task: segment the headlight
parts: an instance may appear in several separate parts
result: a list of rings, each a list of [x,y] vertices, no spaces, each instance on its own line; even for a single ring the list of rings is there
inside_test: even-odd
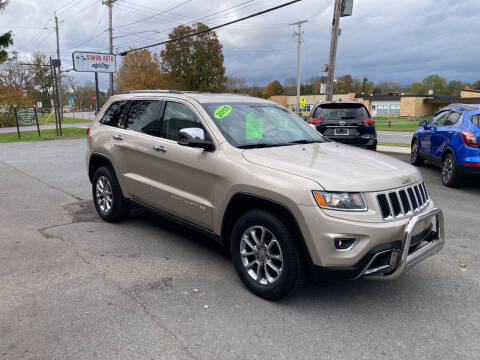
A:
[[[313,191],[314,198],[319,206],[326,209],[339,210],[362,211],[367,211],[367,206],[365,200],[362,193],[351,193],[331,192]]]

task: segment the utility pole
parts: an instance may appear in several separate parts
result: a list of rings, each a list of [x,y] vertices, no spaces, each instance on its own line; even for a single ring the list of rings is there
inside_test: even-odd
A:
[[[62,131],[63,113],[62,96],[63,98],[61,83],[61,70],[59,65],[58,70],[58,94],[59,118],[59,124],[60,136],[62,136]],[[60,61],[59,37],[58,26],[58,18],[55,13],[55,23],[56,35],[57,55],[57,59]]]
[[[342,4],[342,0],[335,0],[333,20],[332,24],[331,39],[330,53],[328,69],[328,73],[326,89],[326,101],[332,101],[333,97],[333,85],[335,73],[336,53],[337,49],[338,37],[339,29],[340,15]]]
[[[117,0],[102,0],[102,4],[108,6],[109,10],[109,54],[113,55],[113,38],[112,17],[112,4]],[[111,97],[113,94],[113,73],[109,73],[109,91]]]
[[[293,36],[297,38],[298,45],[297,52],[297,97],[296,101],[297,107],[297,115],[300,115],[300,67],[301,61],[300,63],[301,55],[301,46],[303,31],[302,33],[301,26],[302,24],[308,22],[308,20],[302,20],[304,21],[299,21],[295,23],[289,24],[291,25],[295,25],[299,26],[297,31],[293,33]]]

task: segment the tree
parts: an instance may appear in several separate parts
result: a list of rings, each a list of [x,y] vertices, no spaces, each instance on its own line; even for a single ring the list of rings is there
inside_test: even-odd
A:
[[[50,103],[50,99],[53,97],[52,90],[53,87],[51,74],[50,67],[44,65],[49,65],[49,61],[45,54],[34,54],[34,58],[31,62],[33,65],[28,68],[30,78],[29,81],[30,83],[27,89],[31,94],[30,98],[35,102],[41,101],[46,107]]]
[[[382,94],[395,93],[402,92],[402,85],[399,83],[391,81],[384,81],[386,82],[381,82],[377,84],[373,92],[374,93],[378,94]]]
[[[441,77],[436,74],[434,74],[429,76],[423,80],[423,84],[427,87],[427,91],[429,90],[433,90],[435,95],[441,95],[445,94],[447,83],[446,79]]]
[[[460,96],[461,90],[463,89],[465,85],[462,81],[456,80],[453,80],[449,81],[446,89],[448,94],[448,95],[455,96]]]
[[[224,58],[221,45],[215,32],[211,31],[196,36],[173,42],[166,44],[165,48],[161,51],[162,65],[162,70],[169,74],[171,81],[174,82],[174,87],[180,90],[207,91],[221,91],[225,89],[226,81],[224,62]],[[208,26],[198,21],[193,27],[182,25],[177,27],[169,34],[169,38],[173,39],[203,30],[207,30]]]
[[[478,80],[474,82],[471,86],[472,89],[475,90],[480,90],[480,80]]]
[[[271,97],[271,96],[280,95],[284,95],[285,91],[283,87],[280,83],[279,81],[275,80],[266,85],[263,91],[263,97],[267,98],[267,99]]]
[[[12,57],[9,58],[0,65],[0,84],[6,87],[11,86],[16,86],[20,88],[25,89],[30,85],[31,75],[29,72],[28,67],[20,65],[18,61],[17,54],[14,52]]]
[[[228,92],[238,93],[244,91],[248,87],[244,78],[234,77],[228,77],[227,79],[226,88]]]
[[[371,81],[369,81],[367,77],[363,77],[361,87],[361,92],[365,94],[372,94],[375,88],[375,84]]]
[[[288,77],[283,83],[283,85],[286,95],[292,96],[296,95],[296,78],[292,77]]]
[[[157,54],[152,54],[149,50],[145,49],[127,54],[123,59],[122,63],[117,73],[116,80],[116,87],[119,92],[134,90],[157,89],[164,88],[168,88],[166,77],[160,70],[159,63],[159,59]]]
[[[8,56],[7,50],[3,50],[13,44],[13,40],[11,31],[7,32],[2,35],[0,35],[0,64],[7,60]],[[8,4],[10,0],[0,0],[0,12],[3,11]]]
[[[408,93],[412,95],[422,95],[427,93],[427,89],[425,85],[421,82],[417,81],[413,81],[409,86],[407,92]]]

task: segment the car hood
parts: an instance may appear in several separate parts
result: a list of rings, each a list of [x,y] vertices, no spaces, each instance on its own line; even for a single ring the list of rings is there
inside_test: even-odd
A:
[[[290,173],[316,181],[324,190],[331,191],[360,192],[379,191],[396,188],[421,180],[421,175],[415,167],[407,163],[385,155],[355,147],[331,142],[327,143],[315,143],[311,144],[252,149],[244,150],[243,155],[246,160],[255,164]]]

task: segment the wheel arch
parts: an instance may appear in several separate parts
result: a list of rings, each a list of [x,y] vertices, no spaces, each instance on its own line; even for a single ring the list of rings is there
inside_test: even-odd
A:
[[[303,258],[309,265],[313,264],[312,259],[300,227],[295,217],[289,208],[285,205],[277,201],[273,200],[254,194],[241,192],[233,195],[227,206],[222,220],[221,231],[221,236],[224,246],[228,251],[230,248],[230,243],[231,233],[236,220],[245,212],[254,209],[261,209],[272,213],[278,216],[281,220],[286,222],[289,227],[293,232],[297,241],[298,246]]]
[[[457,158],[455,152],[451,147],[447,147],[443,150],[442,155],[442,159],[441,157],[442,161],[443,161],[443,160],[447,154],[452,154],[456,163],[457,159],[456,161]]]
[[[99,167],[103,166],[107,166],[111,168],[114,173],[116,177],[115,173],[111,159],[107,156],[103,154],[94,152],[96,153],[91,154],[89,161],[88,168],[88,175],[91,183],[93,179],[95,172]]]

